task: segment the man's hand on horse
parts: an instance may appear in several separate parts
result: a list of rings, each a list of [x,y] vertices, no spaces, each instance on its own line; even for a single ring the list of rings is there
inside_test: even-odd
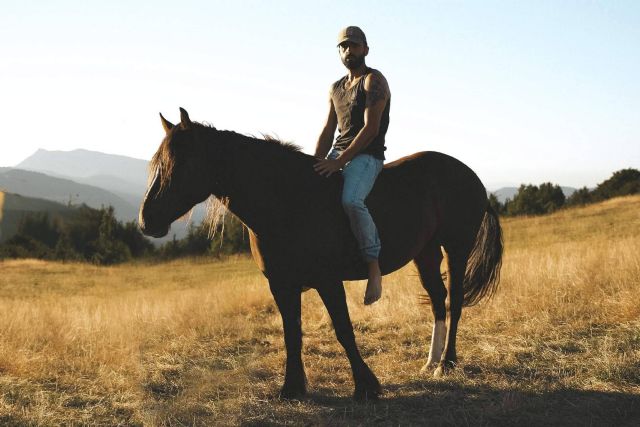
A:
[[[343,161],[339,159],[322,159],[317,162],[314,166],[314,170],[320,175],[328,177],[335,172],[336,172],[343,168],[345,164]]]

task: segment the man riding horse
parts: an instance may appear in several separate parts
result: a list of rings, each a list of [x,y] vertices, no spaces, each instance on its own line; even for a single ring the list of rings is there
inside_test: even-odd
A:
[[[342,62],[348,70],[348,74],[337,81],[331,87],[329,103],[329,112],[323,131],[318,139],[315,156],[322,159],[315,164],[314,168],[319,174],[327,176],[342,169],[343,180],[342,205],[349,219],[350,225],[358,243],[361,255],[368,266],[368,281],[363,304],[369,305],[381,298],[382,288],[382,276],[378,261],[381,245],[376,226],[365,204],[365,200],[373,187],[376,179],[383,166],[385,146],[385,135],[389,125],[390,93],[386,79],[379,71],[368,67],[364,62],[369,49],[364,31],[355,26],[350,26],[340,31],[337,44]],[[336,126],[339,133],[331,150]]]

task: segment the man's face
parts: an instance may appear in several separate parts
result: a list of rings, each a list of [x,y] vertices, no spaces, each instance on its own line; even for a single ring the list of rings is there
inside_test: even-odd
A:
[[[344,64],[347,69],[351,70],[359,68],[365,61],[365,57],[368,53],[368,47],[364,45],[357,43],[349,41],[344,41],[346,42],[340,43],[338,47],[342,63]]]

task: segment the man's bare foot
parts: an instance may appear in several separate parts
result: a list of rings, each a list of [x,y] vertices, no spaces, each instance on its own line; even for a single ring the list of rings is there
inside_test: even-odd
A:
[[[369,263],[369,277],[365,294],[364,301],[364,305],[370,305],[376,302],[381,298],[382,290],[382,276],[377,259]]]

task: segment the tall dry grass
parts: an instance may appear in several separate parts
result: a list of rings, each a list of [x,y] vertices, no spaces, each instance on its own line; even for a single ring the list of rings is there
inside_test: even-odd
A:
[[[347,284],[351,315],[363,355],[385,387],[386,393],[380,403],[354,404],[349,397],[353,387],[346,357],[335,339],[328,317],[314,290],[303,294],[304,359],[310,386],[310,397],[298,403],[274,399],[282,380],[284,357],[280,320],[264,279],[248,258],[236,257],[223,262],[198,259],[159,264],[133,264],[111,267],[29,261],[0,262],[0,424],[53,425],[63,424],[144,425],[277,424],[335,425],[396,424],[476,425],[511,424],[631,424],[640,418],[640,197],[628,197],[541,217],[503,220],[506,249],[499,292],[493,300],[465,310],[458,339],[459,368],[442,381],[418,374],[428,351],[432,319],[429,307],[418,303],[423,292],[413,265],[384,278],[384,298],[372,307],[363,307],[364,282]]]

